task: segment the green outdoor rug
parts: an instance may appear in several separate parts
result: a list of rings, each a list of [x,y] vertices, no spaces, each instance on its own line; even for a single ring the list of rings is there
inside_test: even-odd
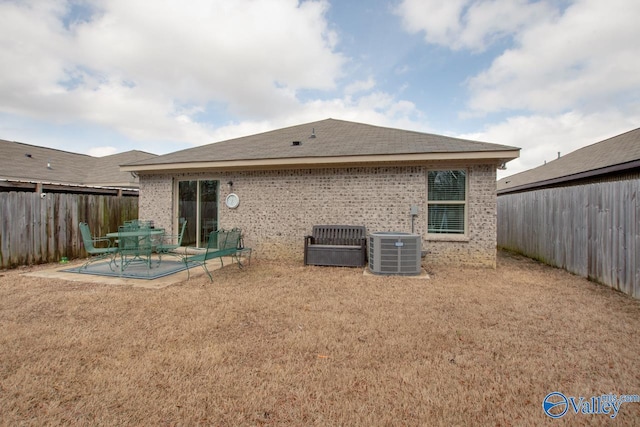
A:
[[[151,269],[148,269],[146,264],[139,262],[134,262],[128,265],[124,271],[120,272],[118,266],[111,265],[115,271],[111,270],[108,261],[95,262],[90,264],[85,268],[79,269],[79,267],[70,268],[59,270],[64,272],[95,275],[136,279],[146,279],[150,280],[170,275],[185,270],[185,263],[179,260],[167,259],[163,258],[162,262],[159,265],[155,259],[152,263]],[[199,263],[189,262],[189,268],[201,265]]]

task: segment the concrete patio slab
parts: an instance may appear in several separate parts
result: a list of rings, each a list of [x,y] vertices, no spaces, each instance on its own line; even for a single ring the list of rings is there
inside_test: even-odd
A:
[[[85,260],[79,260],[70,263],[62,264],[52,268],[40,270],[23,274],[27,276],[63,280],[75,282],[103,284],[110,285],[129,286],[139,288],[156,289],[160,289],[186,281],[195,279],[206,274],[201,266],[194,266],[189,269],[189,274],[186,270],[154,279],[138,279],[114,277],[60,271],[75,267],[79,268],[84,264]],[[211,273],[221,268],[219,259],[208,261],[207,267]],[[231,257],[223,259],[225,266],[233,264]]]

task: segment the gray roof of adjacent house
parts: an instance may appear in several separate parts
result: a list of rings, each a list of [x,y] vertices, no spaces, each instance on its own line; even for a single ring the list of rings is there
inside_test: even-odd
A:
[[[154,171],[186,169],[241,168],[296,167],[341,164],[366,163],[392,161],[470,159],[488,159],[499,164],[518,157],[519,148],[412,131],[396,129],[332,119],[318,121],[196,147],[124,165],[122,169],[129,171]]]
[[[640,128],[639,128],[579,149],[546,164],[502,179],[498,181],[498,193],[501,194],[555,185],[579,180],[590,179],[600,176],[631,171],[640,168]]]
[[[121,164],[152,158],[157,155],[135,150],[104,157],[97,157],[44,147],[36,146],[12,141],[0,140],[0,180],[6,182],[43,183],[61,185],[125,188],[138,188],[138,180],[130,173],[119,170]]]

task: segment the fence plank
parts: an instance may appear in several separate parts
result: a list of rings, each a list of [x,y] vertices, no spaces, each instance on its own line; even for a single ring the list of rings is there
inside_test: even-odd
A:
[[[102,235],[115,230],[125,220],[138,218],[138,198],[97,195],[49,193],[42,199],[38,193],[24,192],[0,192],[0,268],[9,268],[23,265],[54,262],[58,262],[63,255],[71,259],[86,256],[78,227],[79,221],[88,222],[94,235]]]
[[[612,181],[567,187],[550,188],[519,193],[500,195],[498,199],[498,245],[597,281],[640,299],[640,202],[638,198],[640,191],[640,180],[636,179]]]

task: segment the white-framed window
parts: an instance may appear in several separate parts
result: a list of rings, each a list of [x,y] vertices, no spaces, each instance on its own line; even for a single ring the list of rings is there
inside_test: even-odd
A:
[[[467,171],[463,169],[455,170],[430,170],[427,174],[427,233],[433,235],[466,235],[467,225],[467,200],[468,186]]]

